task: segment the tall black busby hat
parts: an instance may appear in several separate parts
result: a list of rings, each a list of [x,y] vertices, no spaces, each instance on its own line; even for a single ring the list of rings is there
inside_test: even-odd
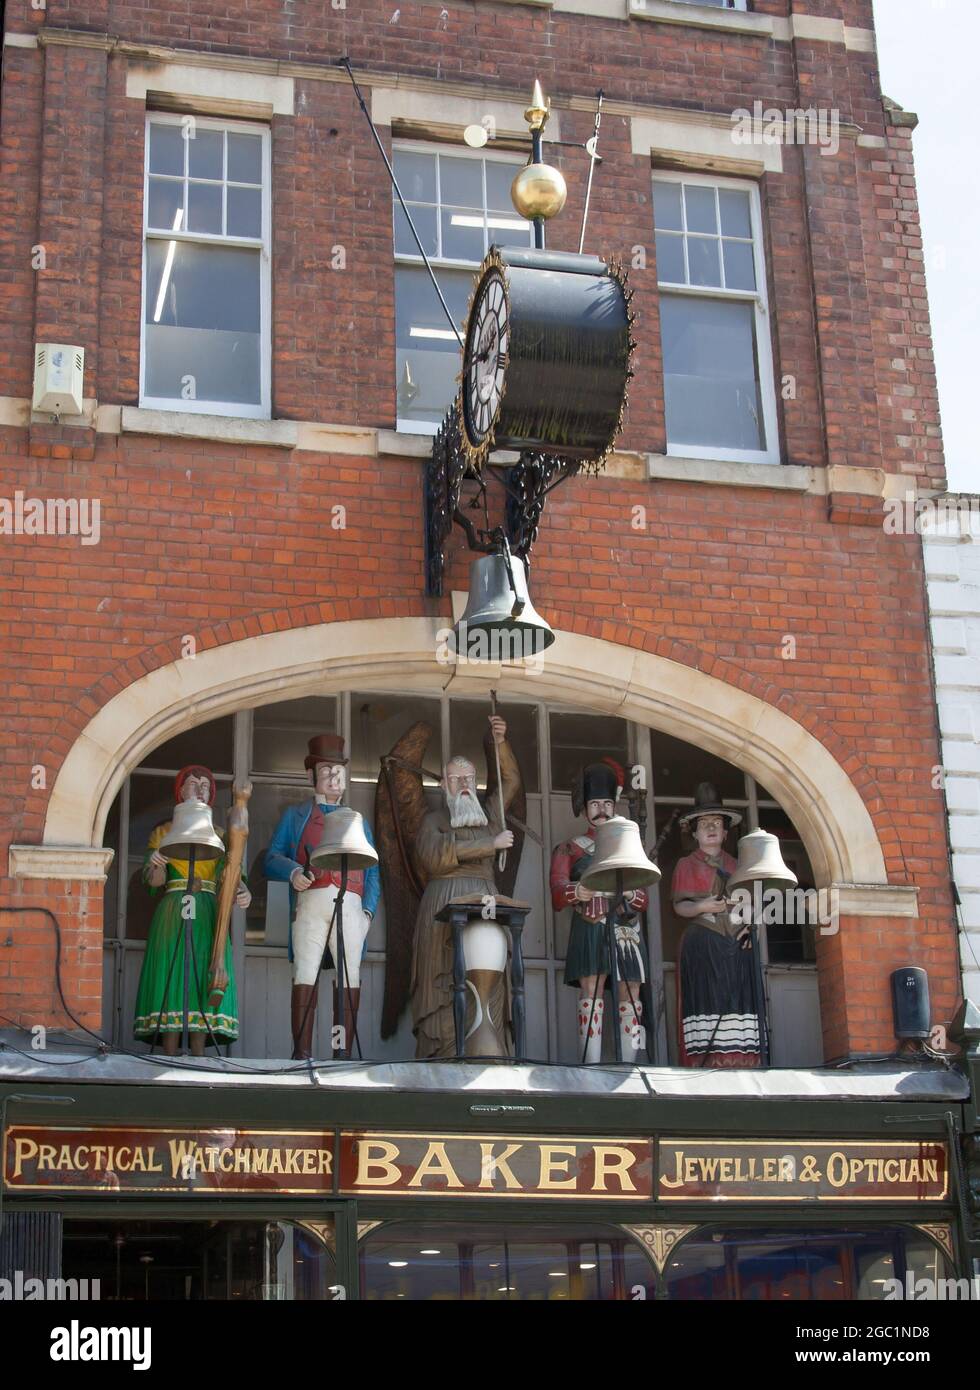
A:
[[[625,771],[613,758],[604,758],[601,762],[590,764],[580,770],[572,789],[572,808],[576,816],[582,815],[588,802],[592,800],[611,800],[614,804],[619,798],[625,785]]]

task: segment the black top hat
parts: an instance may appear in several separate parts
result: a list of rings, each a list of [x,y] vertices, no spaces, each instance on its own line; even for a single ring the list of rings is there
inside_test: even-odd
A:
[[[684,827],[706,815],[721,815],[729,820],[729,828],[739,825],[742,820],[741,814],[722,805],[715,787],[710,782],[702,782],[696,787],[694,808],[680,817],[680,824]]]

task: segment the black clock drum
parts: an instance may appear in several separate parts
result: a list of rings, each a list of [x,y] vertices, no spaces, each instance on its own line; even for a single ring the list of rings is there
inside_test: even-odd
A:
[[[630,371],[631,317],[623,276],[598,257],[538,249],[492,247],[478,275],[466,329],[460,392],[463,446],[471,461],[482,463],[492,449],[542,452],[577,459],[601,459],[612,446],[621,423]]]

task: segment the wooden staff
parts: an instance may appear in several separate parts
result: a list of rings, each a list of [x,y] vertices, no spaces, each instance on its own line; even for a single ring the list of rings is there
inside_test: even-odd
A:
[[[241,873],[248,832],[248,817],[247,804],[252,793],[252,785],[247,782],[243,785],[236,785],[233,790],[233,803],[225,833],[226,854],[219,894],[215,935],[209,970],[209,999],[212,1010],[217,1007],[230,981],[225,964],[225,955],[232,913],[241,878]]]
[[[499,803],[499,811],[502,830],[507,828],[502,785],[499,750],[499,745],[494,737],[493,742]],[[506,866],[507,850],[501,850],[498,854],[498,871],[502,872]],[[496,691],[491,689],[490,693],[491,713],[495,717],[497,713]]]

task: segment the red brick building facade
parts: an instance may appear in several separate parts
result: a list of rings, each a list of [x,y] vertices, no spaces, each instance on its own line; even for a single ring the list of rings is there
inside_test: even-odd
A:
[[[403,427],[390,184],[338,57],[347,52],[386,146],[463,158],[462,128],[491,114],[505,153],[537,76],[554,107],[549,135],[579,143],[591,136],[596,88],[604,89],[600,150],[585,247],[630,266],[638,340],[625,429],[602,475],[565,484],[550,500],[533,557],[532,598],[560,637],[542,675],[496,674],[504,698],[620,717],[743,769],[794,826],[818,886],[839,886],[841,930],[815,939],[824,1058],[892,1049],[889,972],[912,963],[929,971],[934,1023],[950,1021],[960,994],[919,537],[885,532],[882,498],[943,490],[944,473],[912,158],[912,118],[882,97],[869,0],[758,0],[746,11],[676,0],[572,0],[527,4],[496,0],[138,6],[106,0],[16,0],[5,7],[0,195],[0,497],[100,500],[99,544],[62,534],[0,536],[4,717],[0,733],[0,903],[18,911],[0,917],[0,1014],[22,1026],[65,1026],[49,910],[59,921],[61,988],[75,1016],[96,1030],[102,1022],[107,821],[126,777],[161,744],[209,721],[274,702],[354,689],[440,693],[449,673],[436,660],[432,635],[451,620],[451,602],[424,596],[422,503],[427,434]],[[165,408],[140,372],[156,323],[144,269],[145,209],[147,113],[262,136],[270,163],[260,185],[268,230],[231,244],[267,277],[257,355],[266,354],[268,382],[248,411]],[[758,459],[670,441],[652,180],[674,188],[751,192],[757,220],[740,241],[755,253],[756,370],[769,421]],[[85,349],[83,414],[58,421],[31,408],[34,343],[74,344]],[[791,120],[735,142],[732,113],[832,112],[839,148],[793,140]],[[582,151],[551,148],[570,188],[566,210],[547,228],[550,248],[577,250],[588,162]],[[446,589],[466,590],[469,555],[459,531],[453,536]],[[689,259],[695,256],[694,194],[685,194]],[[477,695],[488,679],[469,670],[456,688]]]

